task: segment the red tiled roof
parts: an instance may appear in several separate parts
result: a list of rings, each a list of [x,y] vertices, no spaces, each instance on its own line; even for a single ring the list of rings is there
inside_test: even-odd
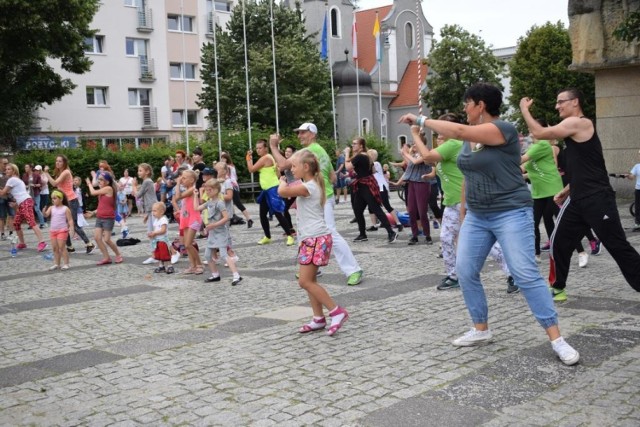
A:
[[[418,105],[418,88],[422,86],[425,81],[428,69],[427,65],[423,64],[421,67],[421,73],[420,86],[418,84],[418,60],[414,60],[409,62],[402,78],[398,86],[397,97],[390,103],[389,107],[403,107],[415,105]]]
[[[377,11],[378,13],[378,18],[381,23],[391,10],[391,5],[365,10],[356,11],[357,32],[358,60],[358,67],[369,74],[376,64],[376,52],[375,39],[373,35],[373,30]]]

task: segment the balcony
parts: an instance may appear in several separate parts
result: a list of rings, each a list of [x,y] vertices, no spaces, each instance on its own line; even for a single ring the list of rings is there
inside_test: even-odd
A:
[[[143,106],[142,109],[142,130],[158,130],[157,115],[157,107]]]
[[[214,23],[214,12],[210,12],[206,14],[207,27],[206,28],[206,36],[210,38],[213,38],[213,33],[215,28]],[[220,20],[216,13],[215,19],[215,23],[216,25],[220,25]]]
[[[138,18],[137,31],[144,33],[149,33],[153,31],[152,10],[148,8],[139,7],[137,13]]]
[[[154,60],[150,59],[146,56],[139,56],[139,68],[140,72],[139,81],[142,82],[153,82],[156,80],[154,70]]]

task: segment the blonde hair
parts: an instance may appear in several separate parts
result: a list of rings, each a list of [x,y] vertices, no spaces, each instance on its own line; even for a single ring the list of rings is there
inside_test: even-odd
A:
[[[138,165],[138,168],[141,168],[146,171],[147,175],[148,178],[152,178],[153,174],[153,170],[151,166],[147,163],[142,163]]]
[[[13,163],[10,163],[6,166],[8,166],[12,169],[14,176],[19,178],[19,169],[17,165]]]
[[[377,160],[378,156],[378,154],[377,150],[373,149],[369,149],[368,148],[367,153],[370,158],[372,162],[375,162]]]
[[[152,208],[159,208],[161,213],[164,214],[166,211],[166,207],[164,203],[160,202],[155,202],[152,206]]]
[[[202,187],[216,189],[220,194],[221,188],[221,183],[218,181],[214,179],[209,179],[202,185],[204,186]]]
[[[193,179],[194,183],[197,179],[197,173],[192,170],[188,169],[187,169],[182,172],[182,176],[189,176]]]
[[[297,151],[291,156],[303,165],[309,165],[309,170],[321,191],[321,206],[325,206],[324,205],[326,201],[326,196],[324,178],[320,166],[318,159],[310,150],[307,149],[303,150]]]

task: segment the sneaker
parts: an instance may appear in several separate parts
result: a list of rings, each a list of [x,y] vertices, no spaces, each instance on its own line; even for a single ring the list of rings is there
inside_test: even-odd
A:
[[[512,276],[509,276],[507,279],[507,294],[516,293],[520,291],[520,288],[516,285]]]
[[[362,269],[358,271],[353,273],[348,276],[347,280],[347,284],[350,286],[355,286],[361,283],[363,274],[363,273]]]
[[[265,236],[256,243],[259,245],[265,245],[271,243],[271,239]]]
[[[435,229],[439,229],[439,225],[440,226],[438,221],[436,220],[434,220],[433,223],[433,228]]]
[[[94,244],[90,244],[86,246],[86,254],[88,255],[92,254],[95,249],[95,245]]]
[[[171,264],[175,264],[180,260],[181,254],[180,252],[177,252],[172,255],[171,256]]]
[[[147,265],[152,264],[157,262],[158,261],[153,258],[154,257],[150,257],[141,263],[144,265]]]
[[[323,274],[321,270],[318,270],[316,274],[316,278],[321,277]],[[296,272],[295,274],[295,278],[298,279],[299,279],[299,272]]]
[[[66,264],[62,266],[61,269],[63,271],[69,270],[70,266],[67,264]]]
[[[426,245],[433,245],[433,241],[431,237],[429,236],[427,236],[425,240]]]
[[[69,246],[66,248],[68,253],[73,253],[75,252],[75,248],[73,246]]]
[[[352,224],[357,223],[357,220],[358,219],[354,218],[348,223]]]
[[[589,255],[585,252],[578,254],[579,266],[580,268],[584,268],[587,266],[589,258]]]
[[[391,232],[393,233],[388,236],[388,243],[393,243],[397,240],[398,234],[398,232]]]
[[[458,279],[451,278],[450,276],[445,277],[442,281],[437,287],[438,290],[444,290],[458,288],[460,287],[458,280]]]
[[[208,283],[217,282],[221,280],[220,276],[215,276],[217,277],[211,276],[203,281],[206,283]]]
[[[567,300],[567,295],[565,289],[560,290],[552,287],[550,287],[550,291],[554,302],[563,302]]]
[[[253,227],[254,221],[252,219],[248,219],[247,222],[247,228],[249,228],[249,229]]]
[[[592,240],[594,241],[590,241],[591,251],[591,255],[592,255],[596,256],[600,254],[602,250],[601,241],[599,240]]]
[[[39,242],[37,246],[38,253],[39,252],[41,252],[45,250],[47,246],[47,243],[45,242]]]
[[[482,331],[476,330],[475,326],[462,336],[454,340],[452,343],[455,346],[466,347],[480,345],[490,342],[492,339],[492,334],[490,330]]]
[[[123,229],[122,232],[122,238],[125,239],[126,239],[129,233],[128,229]]]
[[[378,229],[378,227],[373,225],[371,226],[370,227],[365,230],[367,231],[377,231]]]
[[[243,279],[241,276],[237,278],[232,280],[231,285],[234,286],[238,285]]]
[[[16,245],[16,249],[21,250],[26,249],[27,247],[27,245],[23,243],[19,243]]]
[[[368,241],[368,237],[365,235],[360,235],[353,239],[353,242],[361,242]]]
[[[545,245],[540,248],[541,251],[546,252],[550,251],[550,242],[548,241]]]
[[[556,354],[562,362],[566,365],[570,366],[575,364],[579,362],[580,357],[578,352],[565,341],[563,337],[560,337],[555,340],[551,341],[552,347]]]
[[[47,269],[49,270],[47,271],[54,271],[58,269],[60,267],[57,265],[53,265]]]
[[[418,238],[414,236],[410,238],[407,244],[410,245],[414,245],[418,243]]]
[[[286,244],[288,246],[293,246],[295,244],[295,240],[293,236],[289,235],[288,237],[287,235]]]
[[[0,238],[0,240],[5,241],[7,238],[5,234],[6,233],[1,233]]]
[[[404,226],[400,223],[398,223],[397,226],[397,230],[398,232],[402,232],[404,228]]]

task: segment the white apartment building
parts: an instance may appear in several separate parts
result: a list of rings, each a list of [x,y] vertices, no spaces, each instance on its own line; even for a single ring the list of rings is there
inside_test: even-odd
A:
[[[93,62],[91,71],[82,75],[66,73],[54,64],[62,76],[71,79],[77,86],[72,93],[55,103],[39,109],[34,136],[90,138],[105,145],[109,143],[150,143],[156,140],[179,140],[185,132],[185,125],[192,134],[201,134],[209,126],[206,119],[207,111],[199,108],[196,103],[203,84],[200,73],[201,46],[211,40],[214,15],[219,25],[225,26],[231,15],[232,2],[221,0],[110,0],[102,2],[91,27],[98,30],[96,35],[86,41],[86,53]]]

